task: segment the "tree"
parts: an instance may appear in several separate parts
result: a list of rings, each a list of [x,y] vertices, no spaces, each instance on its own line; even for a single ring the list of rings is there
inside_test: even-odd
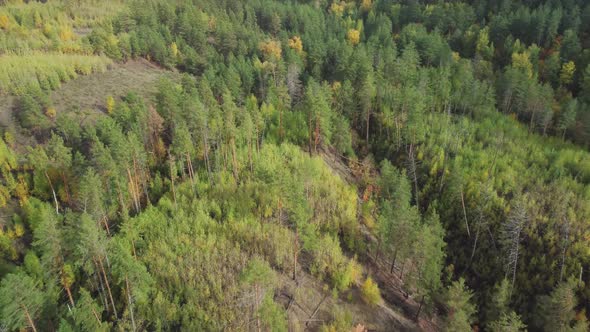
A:
[[[464,279],[461,278],[451,284],[447,291],[446,298],[446,304],[448,308],[448,313],[446,319],[446,330],[451,331],[470,331],[476,312],[476,307],[471,302],[473,292],[466,287]]]
[[[489,324],[489,331],[494,332],[521,332],[526,331],[526,325],[521,321],[520,317],[515,312],[511,311],[511,312],[507,314],[503,313],[499,319]]]
[[[107,112],[108,114],[112,114],[115,108],[115,99],[111,96],[109,95],[106,100],[106,106]]]
[[[382,164],[382,177],[380,185],[384,194],[381,204],[381,212],[378,221],[378,229],[380,242],[385,252],[389,254],[391,258],[391,263],[390,272],[393,273],[396,261],[400,258],[403,263],[400,275],[403,276],[403,266],[411,254],[413,245],[419,224],[420,216],[416,207],[410,205],[411,197],[411,186],[405,174],[394,168],[386,160]]]
[[[503,245],[506,257],[505,259],[506,269],[506,278],[511,277],[511,294],[513,289],[516,278],[516,272],[518,267],[518,263],[520,251],[520,244],[523,231],[529,218],[526,203],[527,205],[526,198],[520,197],[515,200],[514,205],[511,210],[507,221],[505,222],[501,237],[501,242]]]
[[[87,332],[96,331],[108,331],[109,327],[107,323],[102,322],[100,317],[102,312],[101,308],[95,301],[87,290],[82,287],[79,291],[80,294],[76,305],[72,311],[72,318],[78,330]]]
[[[416,279],[413,282],[418,293],[422,294],[420,305],[415,317],[418,318],[425,301],[430,302],[441,287],[441,275],[445,257],[444,228],[440,222],[440,218],[434,208],[430,208],[421,227],[416,238],[420,241],[415,241],[413,250],[414,254],[413,258],[415,269],[411,278],[406,277],[406,279]]]
[[[572,60],[563,64],[561,69],[560,76],[560,81],[563,86],[569,86],[573,81],[574,75],[576,68],[575,64]]]
[[[373,281],[371,277],[367,277],[367,278],[363,283],[360,288],[361,288],[361,294],[362,298],[368,305],[373,306],[377,305],[381,301],[381,297],[379,289],[377,284]]]
[[[352,46],[356,46],[360,41],[360,31],[356,29],[349,29],[347,32],[347,40]]]
[[[557,127],[558,130],[562,131],[562,139],[565,139],[566,132],[571,129],[575,126],[578,109],[578,103],[577,99],[573,99],[567,102],[558,120]]]
[[[577,305],[577,300],[575,290],[577,281],[570,279],[570,280],[562,282],[556,286],[550,294],[541,298],[539,304],[540,304],[539,315],[543,323],[542,327],[544,331],[585,331],[589,328],[588,323],[584,320],[577,320],[575,309]]]
[[[369,135],[370,127],[371,113],[373,108],[373,104],[376,96],[376,91],[374,75],[371,69],[366,75],[361,84],[361,88],[358,94],[361,111],[365,120],[366,145],[370,144],[369,143]]]
[[[270,267],[267,262],[262,259],[255,257],[249,263],[243,271],[240,277],[241,281],[247,286],[249,291],[253,293],[253,311],[252,315],[256,320],[257,328],[260,332],[262,325],[261,320],[263,319],[261,310],[260,309],[266,296],[266,292],[271,291],[274,287],[276,277],[273,270]]]
[[[3,324],[8,328],[12,330],[20,330],[29,327],[35,332],[37,331],[35,321],[39,316],[44,305],[45,299],[43,291],[39,289],[38,284],[33,278],[29,277],[26,273],[21,271],[9,274],[4,276],[0,284],[0,312]]]

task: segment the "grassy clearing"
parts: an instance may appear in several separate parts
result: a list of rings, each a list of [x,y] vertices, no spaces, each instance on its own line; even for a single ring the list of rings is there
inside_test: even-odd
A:
[[[145,98],[150,98],[156,90],[156,82],[163,76],[169,76],[173,78],[178,75],[163,69],[144,60],[134,60],[121,64],[115,64],[108,70],[104,72],[78,78],[62,85],[60,89],[52,92],[51,99],[57,111],[66,111],[74,109],[79,109],[83,110],[92,109],[104,109],[106,104],[107,97],[112,96],[116,98],[124,95],[131,91],[133,91]]]

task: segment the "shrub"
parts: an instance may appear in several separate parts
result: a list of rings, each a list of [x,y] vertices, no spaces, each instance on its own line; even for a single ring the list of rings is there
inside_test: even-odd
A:
[[[361,295],[364,301],[368,304],[372,306],[378,304],[381,300],[380,292],[377,284],[373,281],[371,277],[368,277],[362,285],[361,288]]]

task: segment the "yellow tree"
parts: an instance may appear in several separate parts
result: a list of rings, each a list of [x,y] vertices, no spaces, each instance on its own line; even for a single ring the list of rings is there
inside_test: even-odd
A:
[[[529,78],[532,78],[533,74],[533,69],[532,64],[530,61],[530,57],[528,52],[524,52],[520,53],[516,52],[512,54],[512,66],[515,68],[522,70],[526,73]]]
[[[349,29],[347,33],[347,39],[350,44],[354,46],[358,44],[360,41],[360,31],[356,29]]]
[[[303,51],[303,47],[301,39],[299,36],[292,36],[294,37],[290,38],[288,44],[290,48],[294,50],[299,54],[301,54]]]
[[[574,74],[576,69],[575,63],[573,61],[569,61],[569,62],[563,64],[560,73],[560,80],[561,84],[565,86],[571,84],[573,81]]]

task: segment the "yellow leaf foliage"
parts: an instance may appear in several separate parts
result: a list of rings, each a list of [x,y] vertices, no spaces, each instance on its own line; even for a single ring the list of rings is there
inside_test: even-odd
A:
[[[178,56],[178,48],[176,43],[174,42],[170,45],[170,49],[173,56],[176,57]]]
[[[60,40],[63,41],[69,41],[73,39],[74,37],[74,35],[70,27],[66,26],[62,26],[60,29],[59,36]]]
[[[529,53],[528,52],[516,53],[516,52],[512,54],[512,66],[515,68],[523,70],[527,75],[531,79],[533,75],[533,69],[532,64],[530,61]]]
[[[5,29],[3,30],[8,30],[8,29],[10,26],[10,19],[7,15],[3,14],[1,15],[0,16],[0,28]]]
[[[292,36],[294,37],[290,38],[288,43],[290,48],[296,51],[297,53],[301,54],[303,50],[303,47],[301,39],[299,36]]]
[[[360,41],[360,31],[356,29],[349,29],[347,33],[347,39],[350,44],[354,46],[355,45],[357,45]]]
[[[333,2],[330,7],[330,12],[339,17],[341,17],[345,9],[345,4],[342,2]]]
[[[370,11],[372,7],[372,0],[362,0],[361,7],[362,10],[366,12]]]
[[[369,276],[361,286],[361,296],[364,301],[368,304],[372,306],[378,304],[381,300],[380,292],[377,284]]]
[[[46,116],[47,116],[52,119],[54,119],[56,117],[57,113],[55,108],[51,107],[49,107],[45,112]]]
[[[270,41],[262,42],[259,44],[259,48],[262,52],[264,55],[266,59],[281,59],[282,50],[281,47],[280,42],[273,40],[268,40]]]
[[[563,85],[568,85],[572,83],[573,81],[574,74],[576,69],[575,63],[573,61],[569,61],[569,62],[563,64],[561,69],[560,76],[560,80]]]
[[[108,96],[106,102],[107,113],[111,115],[114,110],[115,105],[115,101],[113,97],[113,96]]]

